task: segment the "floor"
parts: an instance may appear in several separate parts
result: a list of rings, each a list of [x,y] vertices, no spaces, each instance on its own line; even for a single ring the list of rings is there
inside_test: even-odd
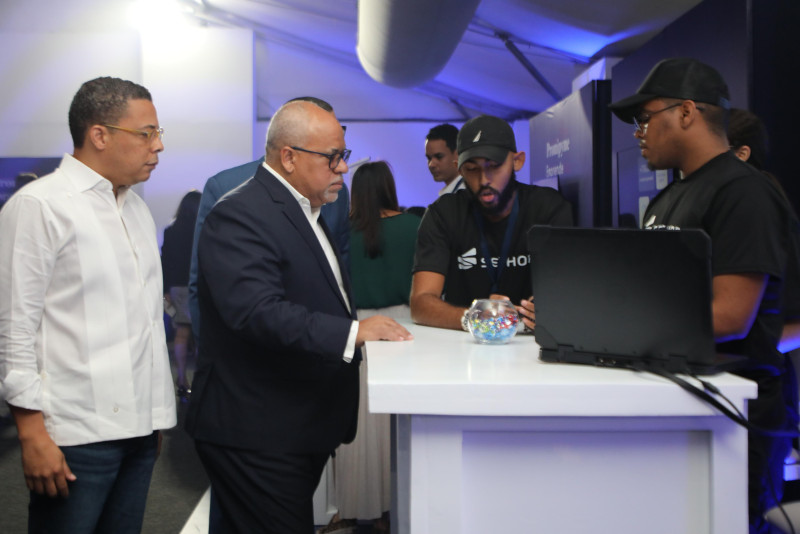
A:
[[[155,465],[146,508],[142,534],[176,534],[182,531],[208,487],[208,480],[195,452],[192,440],[181,427],[186,405],[179,405],[179,426],[164,432],[161,455]],[[0,507],[0,534],[21,534],[27,532],[27,513],[28,493],[22,472],[20,450],[14,425],[4,419],[0,421]],[[4,405],[0,410],[0,416],[8,412]]]
[[[208,531],[209,487],[208,479],[194,449],[193,441],[183,429],[183,425],[187,404],[178,402],[178,426],[164,432],[161,455],[155,465],[146,508],[142,534],[204,534]],[[28,494],[22,471],[19,445],[15,429],[4,403],[0,403],[0,504],[0,534],[22,534],[27,532],[27,514]],[[373,534],[371,524],[363,523],[352,534]],[[189,380],[191,376],[194,361],[189,363]],[[343,532],[335,534],[350,534]]]
[[[204,534],[208,532],[208,523],[210,499],[209,492],[206,491],[197,505],[181,531],[180,534]],[[361,523],[356,531],[352,532],[339,531],[330,534],[374,534],[370,524]],[[319,525],[317,531],[325,527]]]

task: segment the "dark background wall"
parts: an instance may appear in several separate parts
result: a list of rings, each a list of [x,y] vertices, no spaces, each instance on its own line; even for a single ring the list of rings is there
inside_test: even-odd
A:
[[[797,98],[792,98],[797,91],[800,44],[800,0],[706,0],[669,26],[661,33],[615,66],[612,71],[612,102],[633,94],[653,65],[663,58],[683,56],[694,57],[715,67],[727,81],[730,90],[732,106],[753,110],[765,122],[771,139],[771,157],[768,166],[782,181],[796,209],[800,206],[800,181],[797,168],[791,160],[800,140],[800,127],[798,123]],[[652,196],[646,189],[650,182],[647,169],[641,167],[631,155],[637,145],[632,126],[615,119],[612,123],[612,204],[617,224],[619,214],[637,210],[629,194],[620,201],[620,191],[644,188],[642,194]],[[638,179],[640,184],[630,182]]]
[[[553,106],[530,119],[531,149],[529,157],[531,172],[531,183],[556,187],[572,203],[576,225],[584,227],[610,226],[612,217],[610,206],[611,199],[610,190],[611,167],[610,160],[610,113],[607,108],[610,96],[610,81],[595,80]]]
[[[796,156],[800,147],[800,67],[800,0],[751,0],[750,51],[749,66],[750,74],[750,109],[764,121],[770,136],[771,157],[767,163],[767,168],[778,176],[794,206],[796,212],[800,212],[800,173]]]

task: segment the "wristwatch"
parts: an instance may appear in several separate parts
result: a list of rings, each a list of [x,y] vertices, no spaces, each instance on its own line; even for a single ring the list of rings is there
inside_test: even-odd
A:
[[[461,320],[461,324],[462,330],[469,332],[468,320],[468,317],[469,309],[466,309],[463,314]]]

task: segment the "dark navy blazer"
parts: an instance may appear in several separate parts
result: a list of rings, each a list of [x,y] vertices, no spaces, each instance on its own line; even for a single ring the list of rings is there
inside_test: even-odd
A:
[[[194,231],[189,283],[189,304],[192,321],[192,329],[196,340],[200,339],[200,315],[197,300],[197,242],[206,217],[217,201],[230,191],[252,177],[264,162],[266,158],[262,157],[260,159],[222,171],[208,179],[204,187]],[[349,265],[349,237],[350,233],[349,214],[349,192],[345,183],[336,201],[325,205],[321,209],[321,215],[328,226],[345,264]]]
[[[198,241],[198,293],[203,332],[186,427],[194,438],[229,447],[299,453],[331,452],[342,442],[350,442],[356,433],[360,352],[356,351],[352,364],[341,359],[355,313],[346,265],[338,257],[351,312],[347,308],[324,252],[302,209],[283,184],[261,166],[254,177],[221,199],[207,217]]]

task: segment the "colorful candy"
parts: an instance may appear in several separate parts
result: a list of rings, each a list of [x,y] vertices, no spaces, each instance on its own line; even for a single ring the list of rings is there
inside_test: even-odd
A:
[[[519,317],[512,304],[506,301],[482,299],[474,301],[468,316],[468,324],[470,331],[478,342],[488,344],[499,344],[508,342],[516,333],[519,322]]]

